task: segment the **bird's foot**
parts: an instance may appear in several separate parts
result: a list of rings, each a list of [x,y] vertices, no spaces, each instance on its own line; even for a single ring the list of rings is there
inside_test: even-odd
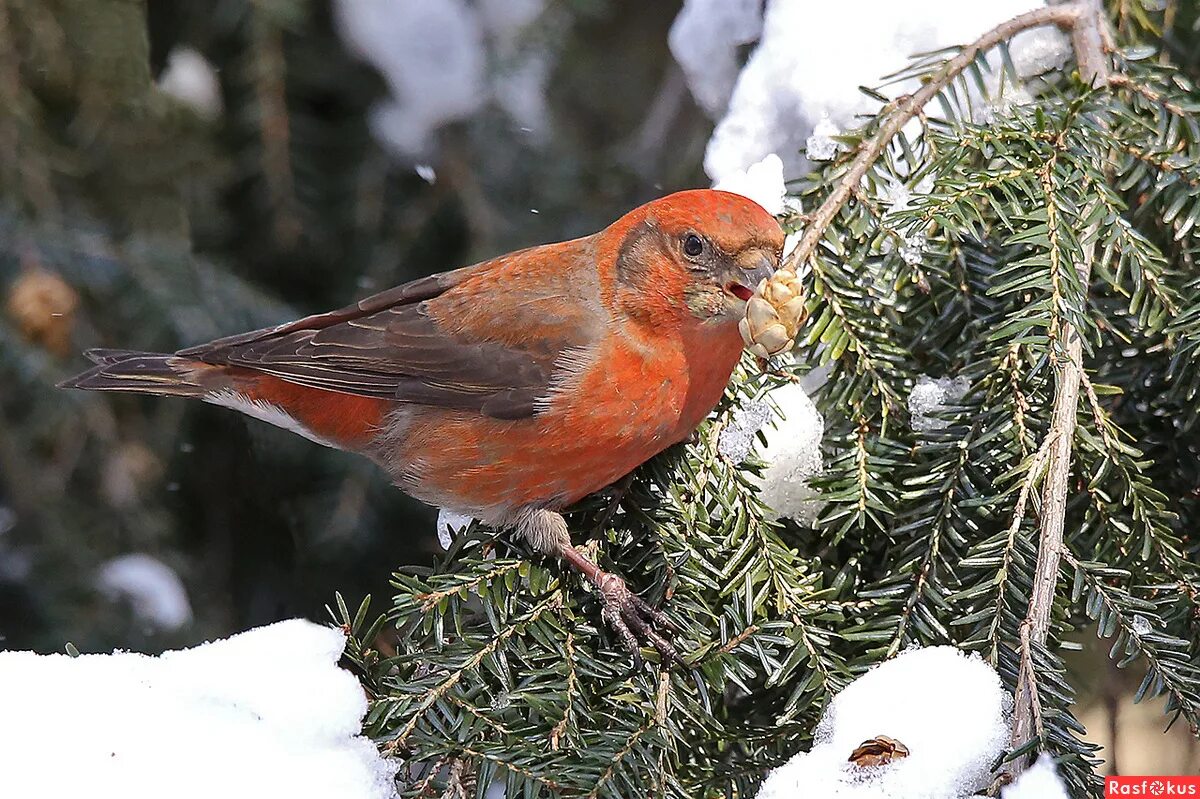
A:
[[[678,630],[665,614],[651,606],[629,589],[624,580],[615,574],[602,570],[594,560],[570,544],[565,521],[561,515],[544,509],[533,509],[522,515],[516,525],[519,532],[537,548],[543,551],[552,551],[566,564],[577,571],[597,589],[601,600],[603,621],[614,631],[623,647],[631,653],[637,665],[641,665],[641,646],[646,643],[657,651],[664,665],[675,663],[683,664],[670,639]]]
[[[651,606],[628,588],[624,580],[615,574],[601,571],[596,577],[595,584],[601,596],[603,621],[614,631],[624,648],[633,656],[636,667],[642,665],[641,644],[649,644],[656,650],[665,666],[674,663],[684,664],[669,639],[676,631],[676,627],[665,614]]]

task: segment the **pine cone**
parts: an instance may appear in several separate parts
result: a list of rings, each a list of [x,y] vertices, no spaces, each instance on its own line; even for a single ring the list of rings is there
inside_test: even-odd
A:
[[[885,735],[879,735],[860,744],[851,754],[848,761],[861,768],[885,765],[909,755],[909,751],[906,746],[897,740]]]
[[[48,270],[38,267],[23,272],[11,286],[7,303],[7,311],[24,337],[28,340],[43,347],[55,355],[64,356],[70,352],[70,342],[78,296],[74,289],[58,275]]]
[[[753,354],[762,358],[768,358],[790,349],[794,345],[796,335],[807,317],[803,287],[795,272],[785,268],[777,270],[771,277],[760,282],[753,297],[747,302],[745,317],[739,322],[739,329],[748,350]]]

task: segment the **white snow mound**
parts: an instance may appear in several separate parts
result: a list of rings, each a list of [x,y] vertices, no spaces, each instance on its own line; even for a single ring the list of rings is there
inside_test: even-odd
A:
[[[1044,752],[1031,767],[1017,776],[1015,781],[1001,790],[1001,799],[1070,799],[1068,791],[1058,774],[1053,759]]]
[[[73,799],[82,792],[93,799],[212,799],[216,797],[286,796],[290,799],[382,799],[393,795],[390,769],[371,742],[358,734],[368,704],[356,678],[336,665],[346,642],[342,632],[299,619],[282,622],[186,650],[167,652],[157,657],[121,652],[74,657],[20,652],[0,653],[0,779],[6,796]]]
[[[799,754],[769,775],[757,799],[798,799],[819,796],[823,799],[960,799],[986,787],[991,778],[991,766],[1008,742],[1011,699],[994,670],[978,656],[966,655],[951,645],[909,650],[879,665],[846,687],[831,703],[817,729],[813,750]],[[863,768],[847,761],[851,753],[864,742],[881,735],[898,740],[910,754],[885,765]]]
[[[739,27],[731,25],[722,15],[700,16],[705,3],[690,0],[677,19],[676,29],[686,27],[695,46],[686,52],[673,40],[672,49],[687,74],[692,93],[708,111],[727,107],[707,146],[704,164],[708,176],[717,182],[774,152],[782,158],[784,174],[790,178],[801,175],[807,166],[802,156],[808,138],[820,120],[828,116],[829,125],[846,131],[860,124],[859,114],[876,112],[879,104],[859,92],[858,87],[878,85],[883,77],[905,67],[913,54],[971,42],[1000,22],[1045,4],[1040,0],[996,0],[986,3],[951,0],[863,0],[851,3],[814,3],[807,0],[767,0],[761,20],[747,16]],[[1010,49],[1019,74],[1023,77],[1058,68],[1070,51],[1065,36],[1054,29],[1040,29],[1017,36]],[[734,80],[732,94],[727,91],[734,62],[733,49],[760,24],[761,30],[757,46]],[[916,90],[920,83],[914,79],[888,86],[887,92],[893,96]],[[816,136],[816,159],[833,157],[827,134]],[[702,69],[694,62],[706,60]]]

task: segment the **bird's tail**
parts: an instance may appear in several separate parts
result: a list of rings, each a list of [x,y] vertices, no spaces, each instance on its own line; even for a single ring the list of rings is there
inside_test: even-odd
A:
[[[209,389],[199,383],[199,377],[211,367],[177,355],[113,349],[90,349],[84,354],[97,365],[90,369],[59,384],[60,388],[108,391],[123,391],[168,396],[203,397]]]

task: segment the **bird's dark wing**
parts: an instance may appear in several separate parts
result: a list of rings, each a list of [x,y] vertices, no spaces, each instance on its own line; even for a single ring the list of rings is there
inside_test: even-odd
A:
[[[509,270],[507,258],[424,278],[381,293],[339,310],[181,350],[178,355],[209,363],[250,369],[307,387],[416,404],[475,411],[494,418],[514,419],[532,416],[547,395],[559,356],[567,350],[582,350],[592,345],[604,324],[575,295],[579,290],[541,270]],[[512,302],[492,302],[497,285]]]

